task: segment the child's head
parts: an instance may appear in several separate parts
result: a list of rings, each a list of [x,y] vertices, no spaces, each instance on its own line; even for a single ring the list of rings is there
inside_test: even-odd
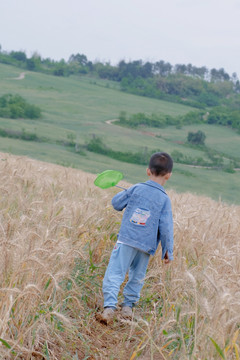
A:
[[[149,162],[149,167],[148,167],[152,175],[157,176],[164,176],[167,174],[171,174],[172,172],[173,165],[173,161],[170,155],[164,152],[157,152],[152,155]]]

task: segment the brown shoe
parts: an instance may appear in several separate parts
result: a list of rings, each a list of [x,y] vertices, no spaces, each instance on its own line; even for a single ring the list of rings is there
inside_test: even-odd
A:
[[[111,308],[105,308],[103,312],[101,314],[97,314],[97,316],[96,316],[98,321],[106,325],[107,325],[112,322],[113,322],[113,321],[115,314],[115,309]]]
[[[133,312],[131,307],[127,306],[123,306],[121,312],[121,317],[125,319],[132,319]]]

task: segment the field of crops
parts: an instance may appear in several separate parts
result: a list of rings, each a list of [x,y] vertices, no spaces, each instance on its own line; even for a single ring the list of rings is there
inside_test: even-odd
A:
[[[240,208],[188,193],[178,194],[169,188],[168,192],[173,206],[175,245],[173,262],[168,266],[161,262],[161,248],[151,259],[140,301],[132,321],[121,320],[118,316],[112,325],[106,326],[97,322],[95,316],[102,308],[102,280],[116,236],[122,215],[111,208],[111,197],[119,190],[115,189],[102,190],[93,186],[94,176],[77,169],[71,169],[34,160],[0,153],[0,267],[0,357],[5,360],[16,359],[39,359],[72,360],[95,359],[130,360],[205,359],[239,359],[240,337],[239,331],[240,323],[239,304],[240,249],[239,240],[240,222]]]

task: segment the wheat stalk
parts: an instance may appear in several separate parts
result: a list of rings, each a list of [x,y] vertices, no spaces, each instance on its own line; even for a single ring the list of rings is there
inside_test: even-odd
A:
[[[240,280],[240,245],[239,241],[240,225],[240,208],[188,193],[180,194],[169,191],[173,209],[175,234],[174,262],[167,267],[162,264],[160,247],[155,257],[151,258],[139,306],[135,311],[136,321],[118,322],[111,327],[105,327],[96,322],[95,315],[102,305],[102,280],[120,224],[122,215],[111,208],[111,198],[117,189],[100,190],[93,185],[94,176],[81,171],[0,153],[0,173],[1,177],[0,198],[0,323],[0,354],[4,359],[21,358],[32,359],[40,357],[48,359],[79,358],[105,359],[116,358],[124,360],[135,359],[185,359],[217,359],[220,353],[232,360],[238,357],[239,342],[238,329],[240,325],[239,310]]]

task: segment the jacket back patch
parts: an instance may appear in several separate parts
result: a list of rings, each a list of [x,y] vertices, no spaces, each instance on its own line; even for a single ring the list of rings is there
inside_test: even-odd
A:
[[[136,225],[145,226],[147,221],[151,214],[149,210],[141,208],[136,208],[133,213],[130,219],[130,222]]]

